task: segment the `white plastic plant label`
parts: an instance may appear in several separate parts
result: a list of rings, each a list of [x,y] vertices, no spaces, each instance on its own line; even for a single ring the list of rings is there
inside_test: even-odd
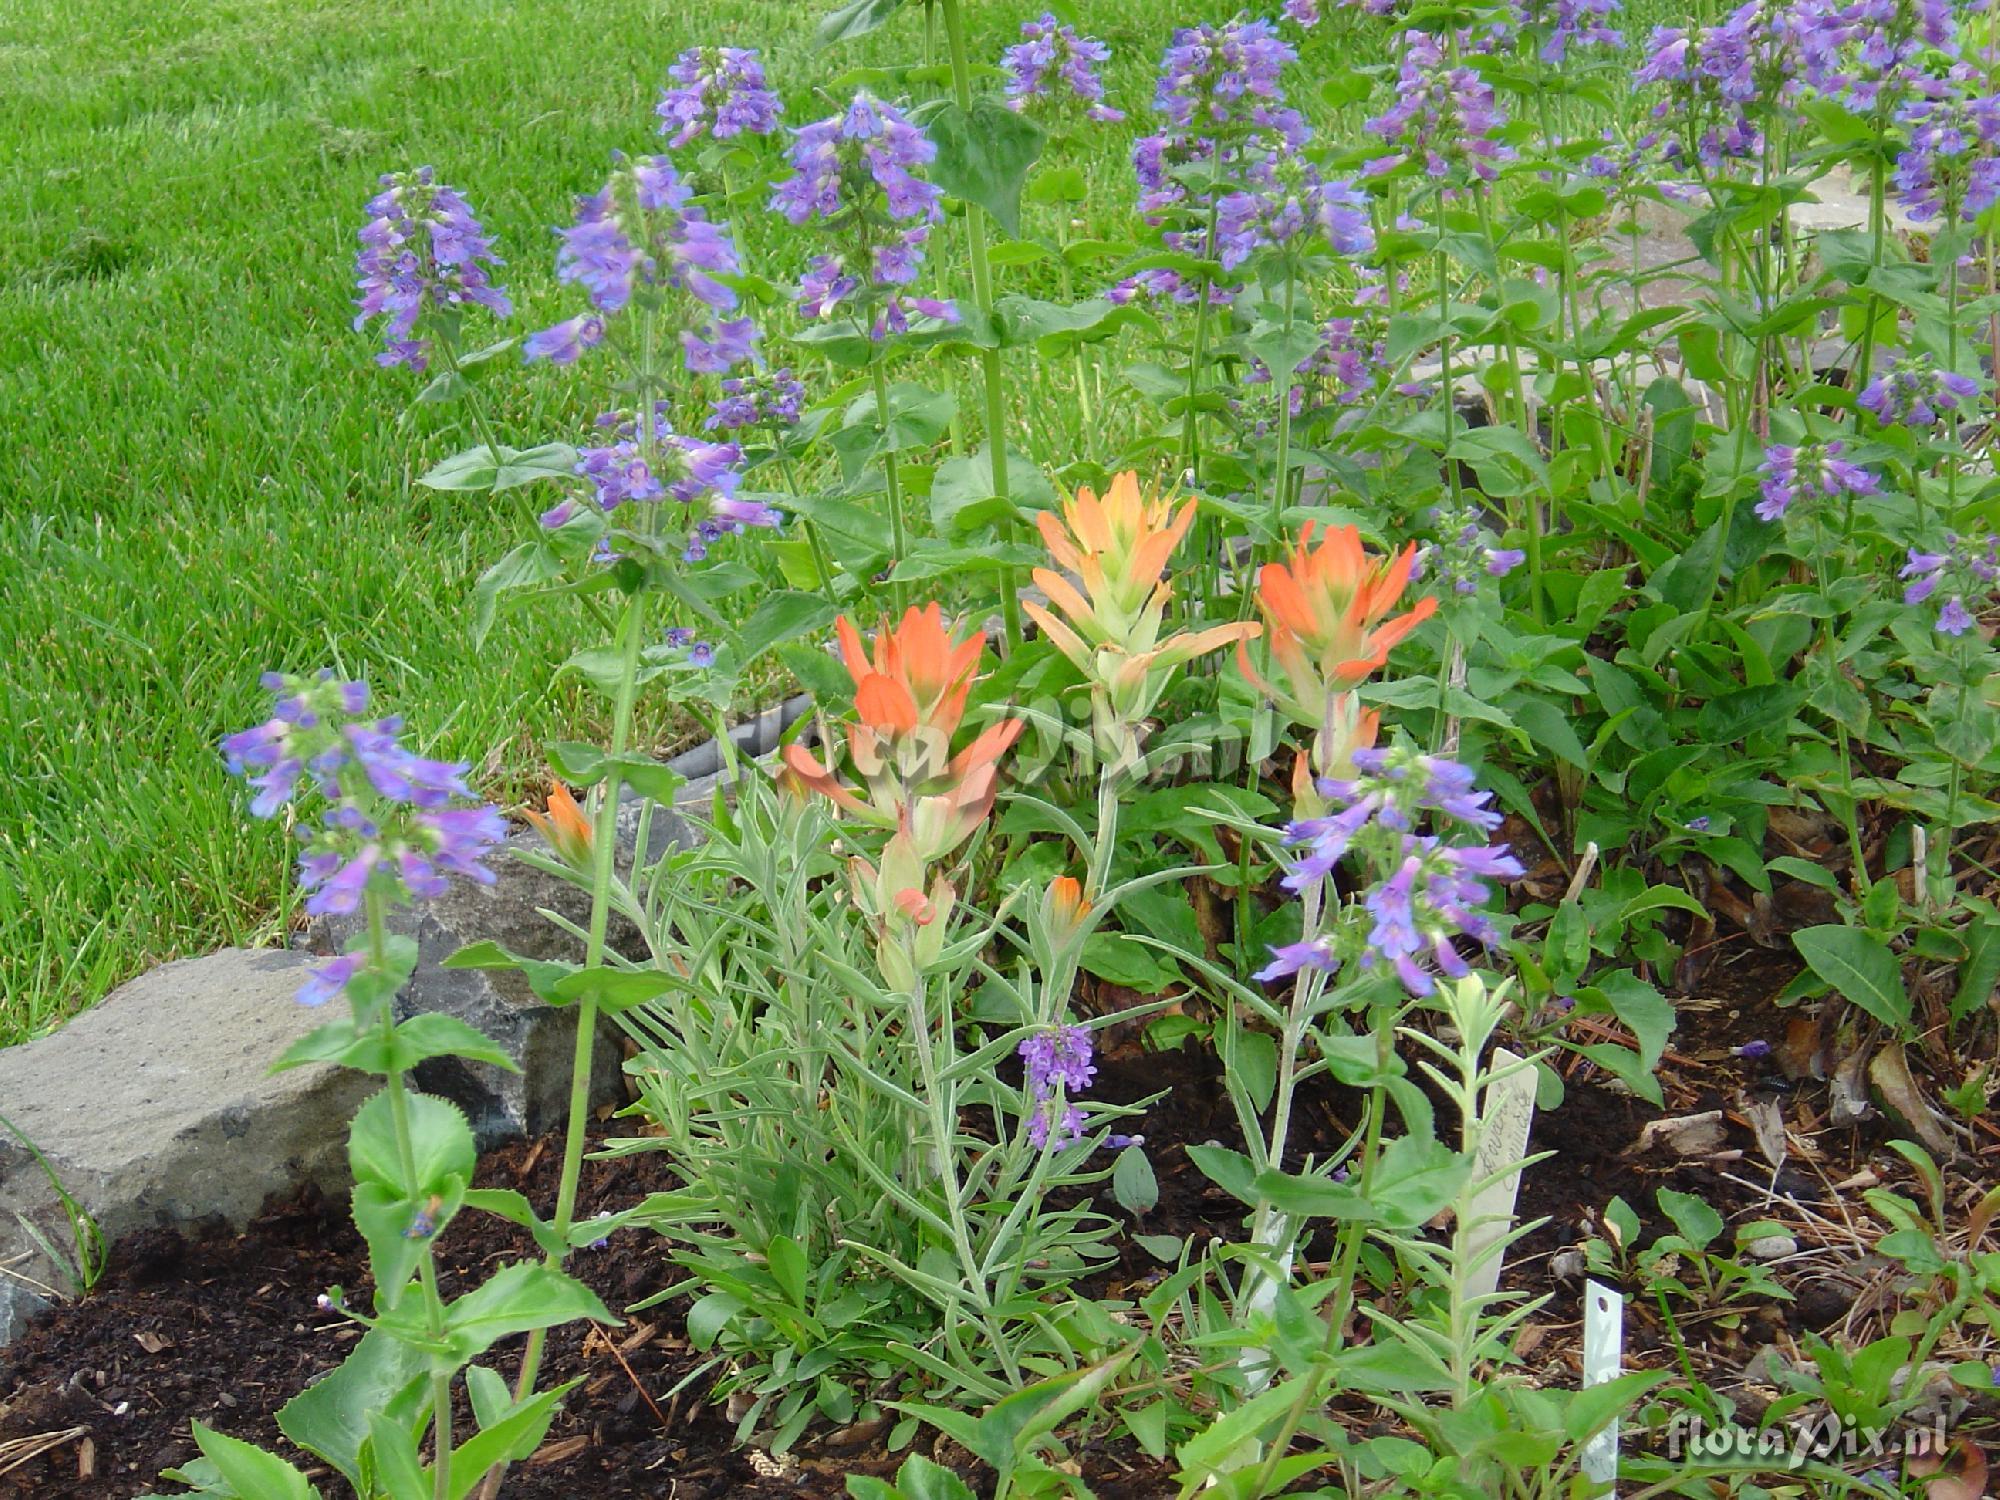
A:
[[[1623,1332],[1623,1295],[1593,1280],[1586,1282],[1584,1304],[1583,1384],[1586,1388],[1613,1380],[1621,1373]],[[1598,1484],[1612,1486],[1603,1493],[1614,1494],[1618,1463],[1618,1424],[1615,1418],[1584,1446],[1580,1464],[1585,1475]]]
[[[1471,1202],[1467,1251],[1473,1260],[1504,1236],[1514,1222],[1520,1179],[1519,1164],[1526,1155],[1536,1096],[1536,1076],[1533,1069],[1523,1069],[1488,1083],[1481,1105],[1483,1131],[1474,1167],[1474,1180],[1483,1180],[1506,1167],[1514,1169],[1482,1189]],[[1497,1291],[1503,1256],[1496,1253],[1476,1268],[1468,1283],[1474,1296]],[[1504,1048],[1495,1048],[1492,1060],[1493,1071],[1502,1072],[1522,1061]]]

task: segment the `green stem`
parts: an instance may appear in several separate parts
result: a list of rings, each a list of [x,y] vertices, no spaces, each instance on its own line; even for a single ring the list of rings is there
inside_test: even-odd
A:
[[[980,356],[984,389],[986,423],[993,491],[1004,513],[1009,507],[1011,492],[1007,444],[1004,376],[999,348],[981,348]],[[987,247],[983,210],[968,205],[965,220],[975,310],[983,328],[991,328],[994,302],[993,282]],[[973,101],[971,69],[960,0],[939,0],[946,29],[955,102],[969,116]],[[1003,563],[998,572],[1004,631],[1003,654],[1022,640],[1017,578],[1011,563]],[[1002,525],[1002,542],[1012,542],[1017,524],[1011,518]]]
[[[445,1500],[449,1493],[452,1450],[451,1371],[434,1363],[431,1375],[433,1413],[435,1493],[437,1500]],[[387,1074],[386,1087],[398,1155],[401,1182],[411,1194],[420,1193],[406,1085],[400,1070]],[[428,1331],[433,1341],[443,1341],[446,1317],[435,1268],[432,1236],[425,1235],[418,1263]],[[363,895],[367,923],[370,965],[378,974],[387,970],[385,909],[382,893],[371,880]],[[384,1042],[393,1048],[396,1027],[393,996],[382,1001],[380,1019]]]
[[[601,967],[605,953],[618,842],[617,827],[622,773],[616,760],[630,748],[644,621],[644,594],[628,595],[621,625],[622,663],[615,701],[610,767],[602,784],[593,833],[592,904],[585,951],[585,969]],[[550,1268],[560,1268],[567,1257],[587,1131],[592,1066],[598,1019],[598,1000],[588,989],[578,1003],[568,1116],[553,1226],[561,1245],[546,1258]],[[545,1340],[545,1329],[531,1332],[516,1391],[517,1402],[532,1395]]]
[[[801,513],[800,517],[801,527],[828,602],[838,609],[840,603],[835,585],[835,575],[818,530],[812,520]],[[790,460],[781,458],[780,467],[789,495],[802,504],[805,498],[794,467]]]
[[[1283,548],[1283,518],[1288,496],[1292,429],[1291,400],[1295,371],[1288,368],[1282,372],[1271,372],[1279,390],[1279,404],[1276,467],[1272,487],[1270,519],[1271,545],[1274,555]],[[1295,266],[1286,281],[1284,322],[1285,344],[1289,349],[1295,314],[1297,275]],[[1243,589],[1247,600],[1254,591]]]
[[[891,525],[893,558],[890,584],[892,605],[900,611],[902,585],[894,579],[894,571],[907,556],[907,543],[900,476],[895,453],[891,449],[892,422],[889,393],[884,362],[878,353],[871,361],[870,371],[876,405],[877,424],[882,434],[885,487]]]
[[[1342,1225],[1337,1246],[1334,1304],[1326,1335],[1324,1352],[1331,1357],[1353,1305],[1352,1292],[1364,1230],[1357,1221]],[[1275,1474],[1318,1391],[1319,1381],[1305,1380],[1268,1448],[1255,1481],[1246,1493],[1256,1495],[1269,1493]],[[1364,1196],[1369,1190],[1380,1146],[1387,1097],[1379,1087],[1368,1095],[1366,1136],[1354,1179]],[[1393,1019],[1385,1020],[1377,1029],[1378,1067],[1385,1072],[1393,1055]]]

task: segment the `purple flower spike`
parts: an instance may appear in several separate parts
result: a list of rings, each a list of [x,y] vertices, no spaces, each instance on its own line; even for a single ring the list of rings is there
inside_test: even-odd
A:
[[[783,105],[768,87],[757,51],[727,47],[696,47],[682,52],[669,71],[670,86],[664,91],[656,110],[661,122],[660,131],[674,148],[682,147],[705,134],[724,140],[743,134],[768,135],[777,129]]]
[[[1969,377],[1940,369],[1932,357],[1920,354],[1904,357],[1889,371],[1873,380],[1857,398],[1857,404],[1872,413],[1884,426],[1897,425],[1915,428],[1934,428],[1949,414],[1977,399],[1979,384]]]
[[[573,364],[586,350],[596,347],[604,338],[604,324],[602,319],[593,315],[581,315],[528,336],[523,345],[524,358],[529,362],[547,361],[557,365]]]
[[[1106,124],[1124,121],[1124,113],[1106,104],[1099,68],[1110,57],[1110,49],[1098,40],[1080,36],[1073,27],[1063,24],[1051,13],[1021,24],[1022,42],[1005,50],[1002,64],[1008,75],[1005,90],[1010,107],[1023,111],[1034,101],[1059,99],[1054,87],[1059,80],[1068,96],[1084,104],[1087,118]]]
[[[1285,844],[1308,850],[1284,883],[1296,892],[1325,880],[1341,861],[1353,854],[1374,876],[1357,909],[1349,907],[1334,927],[1272,951],[1272,962],[1255,976],[1268,983],[1311,969],[1333,973],[1350,957],[1360,971],[1387,966],[1412,996],[1424,997],[1435,990],[1434,972],[1458,979],[1471,971],[1456,945],[1464,937],[1487,947],[1497,939],[1496,928],[1483,910],[1492,895],[1489,882],[1519,879],[1525,869],[1503,846],[1453,845],[1414,831],[1418,818],[1447,819],[1486,832],[1501,822],[1466,766],[1441,758],[1399,749],[1354,751],[1354,778],[1320,781],[1317,789],[1335,808],[1323,817],[1295,821],[1286,829]]]
[[[725,279],[741,269],[736,250],[725,228],[709,221],[673,162],[663,155],[621,161],[601,191],[578,197],[575,223],[559,233],[557,280],[582,288],[594,312],[536,333],[523,346],[526,360],[568,364],[605,340],[608,320],[638,299],[680,301],[688,325],[682,338],[688,368],[695,373],[720,373],[754,358],[755,329],[747,320],[724,317],[737,307],[737,295]]]
[[[1017,1049],[1026,1064],[1025,1081],[1033,1102],[1027,1125],[1028,1140],[1038,1149],[1069,1144],[1080,1137],[1085,1121],[1084,1112],[1067,1098],[1088,1088],[1095,1078],[1092,1034],[1086,1027],[1062,1025],[1030,1035]]]
[[[1369,133],[1386,141],[1391,149],[1367,163],[1363,176],[1382,176],[1413,162],[1434,180],[1469,174],[1490,182],[1497,174],[1497,164],[1512,158],[1514,152],[1495,137],[1506,122],[1493,89],[1482,74],[1468,66],[1450,64],[1436,38],[1425,32],[1405,32],[1394,102],[1386,112],[1366,122]]]
[[[1877,480],[1866,470],[1840,457],[1844,444],[1837,439],[1821,443],[1809,443],[1798,447],[1772,445],[1760,467],[1762,498],[1754,509],[1759,518],[1772,522],[1783,519],[1793,504],[1803,499],[1874,496],[1880,490]]]
[[[366,205],[371,218],[359,232],[361,247],[356,260],[358,312],[352,323],[357,332],[378,316],[384,320],[385,350],[376,357],[384,366],[403,365],[420,372],[428,366],[430,341],[417,327],[425,313],[452,315],[470,305],[482,306],[502,319],[512,315],[512,305],[505,291],[491,281],[491,269],[502,264],[464,198],[451,187],[437,183],[433,168],[421,167],[412,172],[382,176],[381,191]]]
[[[357,911],[369,889],[419,900],[439,895],[451,874],[487,884],[495,878],[482,862],[505,838],[505,824],[491,806],[453,806],[454,800],[468,796],[464,765],[420,756],[402,744],[400,719],[363,719],[369,697],[362,683],[341,681],[327,671],[313,678],[267,677],[264,684],[275,696],[275,713],[265,723],[223,741],[227,766],[259,789],[252,811],[267,817],[311,792],[327,803],[315,827],[301,819],[305,846],[299,858],[299,882],[311,915]],[[318,1006],[342,993],[365,963],[359,954],[347,954],[310,971],[297,996],[302,1004]]]

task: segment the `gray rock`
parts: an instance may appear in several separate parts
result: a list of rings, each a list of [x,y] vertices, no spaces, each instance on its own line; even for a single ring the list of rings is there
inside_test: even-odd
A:
[[[516,1063],[519,1073],[453,1058],[432,1059],[414,1073],[418,1087],[451,1099],[463,1107],[483,1150],[511,1138],[560,1126],[567,1116],[576,1034],[576,1010],[543,1003],[520,974],[503,970],[453,970],[440,967],[456,951],[478,941],[491,941],[526,959],[581,961],[584,944],[543,915],[545,908],[581,928],[588,924],[589,892],[512,857],[500,856],[488,862],[499,878],[491,887],[455,880],[444,897],[390,913],[389,928],[417,941],[418,969],[396,1002],[398,1018],[433,1012],[451,1015],[482,1031]],[[619,1032],[609,1020],[601,1022],[593,1053],[592,1103],[615,1097],[620,1086]],[[364,919],[358,914],[321,918],[308,933],[308,946],[320,955],[342,952],[363,933]],[[643,955],[644,945],[631,923],[615,915],[607,932],[610,947],[629,956]],[[672,810],[659,810],[649,839],[657,845],[693,836]],[[548,852],[537,835],[523,834],[510,841],[510,849]]]
[[[0,1052],[0,1112],[43,1153],[67,1192],[93,1217],[108,1244],[138,1229],[246,1222],[271,1197],[311,1181],[332,1189],[346,1181],[346,1123],[376,1085],[366,1076],[320,1064],[271,1075],[268,1067],[290,1044],[322,1023],[325,1015],[294,1003],[307,960],[286,951],[229,949],[201,958],[169,963],[123,986],[54,1035]],[[28,1282],[66,1291],[65,1275],[20,1227],[25,1215],[55,1247],[68,1251],[71,1231],[43,1167],[13,1135],[0,1130],[0,1268],[0,1324],[0,1344],[48,1304]]]

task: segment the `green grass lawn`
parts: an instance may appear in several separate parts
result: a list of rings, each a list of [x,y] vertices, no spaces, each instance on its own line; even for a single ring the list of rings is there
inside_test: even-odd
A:
[[[272,939],[288,919],[289,848],[280,830],[251,825],[213,747],[260,712],[259,672],[330,664],[368,677],[438,751],[474,762],[486,789],[506,799],[539,775],[541,740],[597,732],[597,706],[552,670],[576,643],[574,621],[506,619],[477,653],[466,630],[468,585],[513,539],[486,499],[414,489],[411,477],[468,441],[448,410],[401,417],[415,383],[373,367],[371,338],[349,332],[353,235],[378,172],[428,162],[467,194],[500,242],[525,331],[577,310],[554,286],[552,226],[567,220],[572,193],[597,186],[611,149],[650,150],[656,90],[676,50],[702,40],[764,47],[796,121],[825,111],[810,92],[846,66],[913,56],[922,46],[921,10],[831,57],[810,51],[812,6],[741,0],[689,5],[442,0],[412,8],[358,0],[104,0],[88,5],[19,0],[0,14],[0,175],[10,212],[0,243],[0,724],[0,1045],[39,1033],[155,961],[220,945]],[[588,380],[510,370],[491,386],[502,432],[524,443],[571,435],[598,403]],[[1162,0],[1092,6],[1086,25],[1118,48],[1113,90],[1141,118],[1152,64],[1178,11]],[[1123,132],[1092,130],[1083,149],[1114,213],[1126,203]],[[809,246],[764,215],[744,233],[761,266],[788,273]],[[975,54],[994,59],[1030,5],[973,6]]]

